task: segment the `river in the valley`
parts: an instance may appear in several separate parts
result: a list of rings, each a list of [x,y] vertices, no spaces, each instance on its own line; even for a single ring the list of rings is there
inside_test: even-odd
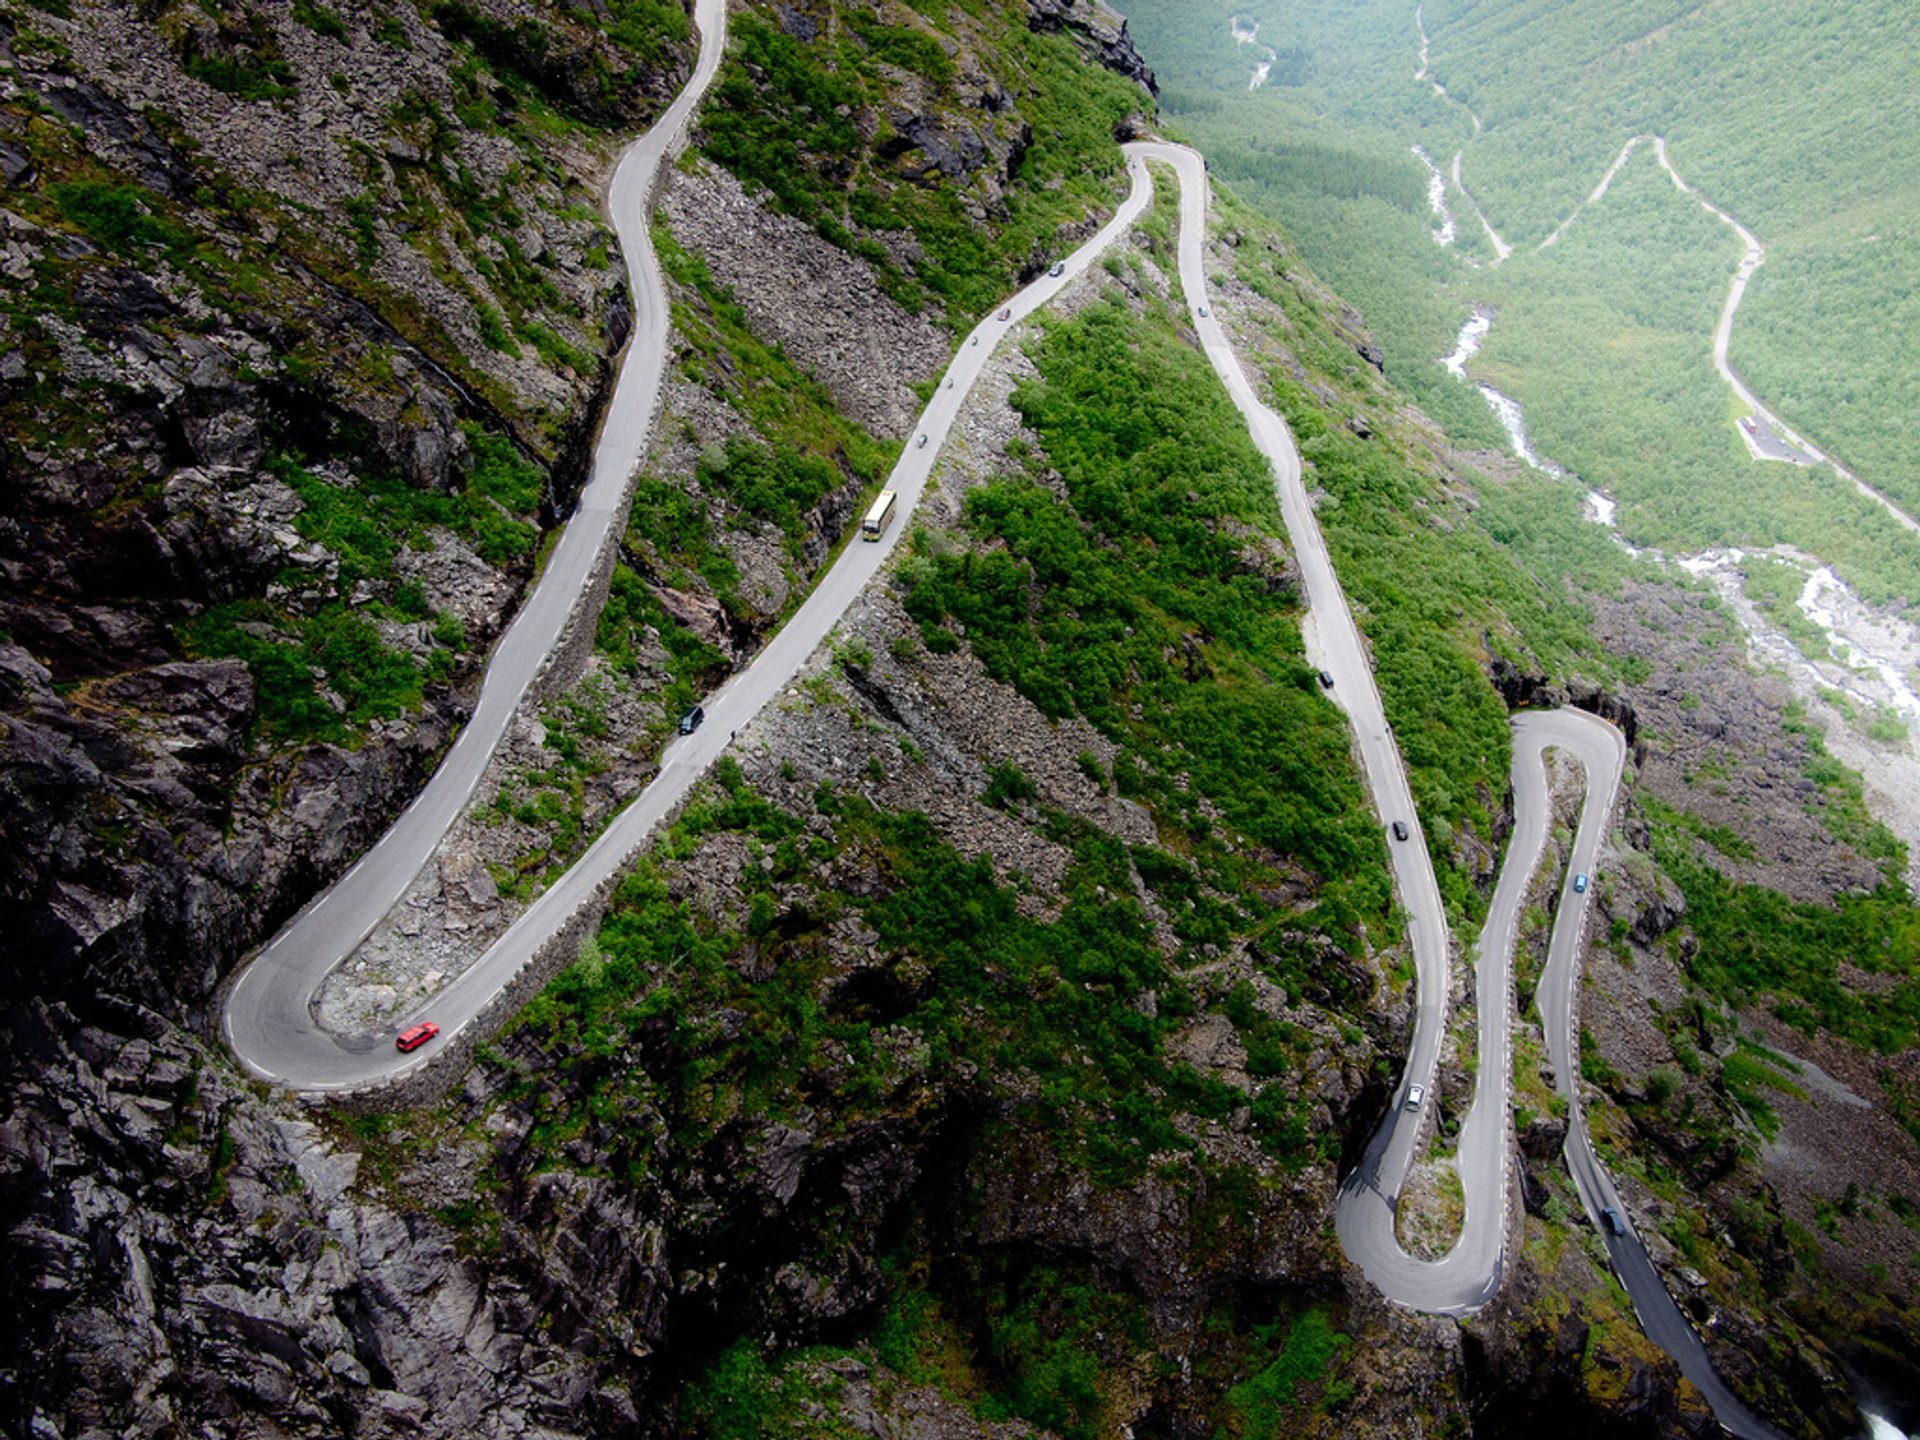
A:
[[[1764,550],[1717,548],[1687,556],[1635,550],[1653,560],[1672,563],[1718,592],[1744,630],[1753,660],[1784,675],[1808,713],[1822,724],[1829,751],[1863,776],[1870,810],[1909,846],[1908,883],[1920,890],[1920,757],[1915,754],[1913,736],[1920,727],[1920,626],[1889,609],[1870,605],[1829,565],[1784,545]],[[1457,335],[1455,348],[1439,362],[1463,382],[1474,384],[1502,426],[1514,454],[1532,468],[1557,478],[1579,479],[1534,449],[1519,402],[1468,374],[1468,365],[1490,332],[1496,316],[1490,307],[1478,304]],[[1748,566],[1759,559],[1789,564],[1803,576],[1793,605],[1805,623],[1780,624],[1745,593]],[[1617,507],[1613,499],[1582,482],[1588,518],[1614,531]]]

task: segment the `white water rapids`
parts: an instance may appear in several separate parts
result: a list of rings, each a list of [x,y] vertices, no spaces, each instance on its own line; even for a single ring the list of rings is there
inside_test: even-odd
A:
[[[1540,455],[1533,447],[1526,428],[1523,411],[1517,402],[1486,382],[1472,381],[1505,430],[1514,453],[1531,467],[1558,478],[1566,478],[1567,472],[1555,462]],[[1486,306],[1477,305],[1457,336],[1455,349],[1441,360],[1444,367],[1459,379],[1468,380],[1467,363],[1478,351],[1492,327],[1494,312]]]
[[[1266,81],[1277,58],[1276,51],[1258,43],[1259,21],[1247,22],[1237,15],[1230,19],[1230,33],[1238,46],[1243,47],[1251,45],[1258,51],[1263,51],[1266,58],[1256,63],[1248,88],[1257,89]]]
[[[1864,777],[1870,810],[1909,845],[1909,883],[1920,889],[1920,757],[1914,754],[1914,739],[1920,720],[1920,626],[1869,605],[1829,566],[1784,546],[1763,553],[1724,548],[1675,558],[1682,569],[1714,586],[1742,626],[1755,661],[1781,673],[1825,729],[1829,750]],[[1474,385],[1506,431],[1513,453],[1531,467],[1556,478],[1576,478],[1533,448],[1519,402],[1468,374],[1468,363],[1483,345],[1495,318],[1491,308],[1477,304],[1458,334],[1454,349],[1439,362],[1455,377]],[[1804,577],[1794,604],[1823,641],[1812,655],[1746,596],[1743,586],[1745,564],[1754,553],[1792,564]],[[1618,504],[1596,489],[1585,488],[1587,518],[1614,531]],[[1883,1440],[1907,1440],[1889,1425]],[[1904,736],[1890,728],[1889,721],[1904,727]],[[1634,551],[1615,531],[1617,542]]]
[[[1429,205],[1439,223],[1433,232],[1434,241],[1443,247],[1452,245],[1457,235],[1456,222],[1446,203],[1446,175],[1441,168],[1421,146],[1415,145],[1411,151],[1428,170],[1427,196]]]

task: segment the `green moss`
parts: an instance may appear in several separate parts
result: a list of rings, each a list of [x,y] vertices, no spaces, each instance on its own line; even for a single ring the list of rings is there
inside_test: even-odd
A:
[[[1282,1340],[1275,1324],[1256,1331],[1256,1344],[1275,1357],[1252,1377],[1229,1390],[1221,1407],[1219,1434],[1234,1440],[1279,1440],[1295,1432],[1290,1417],[1315,1400],[1329,1402],[1338,1397],[1324,1385],[1328,1369],[1350,1342],[1349,1337],[1336,1331],[1324,1309],[1308,1309],[1292,1320]],[[1277,1354],[1272,1348],[1279,1339]]]
[[[79,180],[54,183],[48,191],[64,219],[100,245],[121,254],[132,255],[152,248],[178,256],[192,249],[192,233],[162,213],[159,197],[132,184]]]

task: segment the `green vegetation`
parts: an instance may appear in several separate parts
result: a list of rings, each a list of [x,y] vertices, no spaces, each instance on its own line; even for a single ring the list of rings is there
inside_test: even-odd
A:
[[[337,12],[316,0],[292,0],[291,13],[295,21],[323,37],[344,43],[350,40],[350,31]]]
[[[1076,762],[1090,778],[1147,804],[1158,843],[1130,846],[1047,803],[1047,788],[1011,762],[989,769],[981,798],[1065,852],[1066,874],[1036,911],[1025,878],[954,850],[923,815],[882,810],[849,786],[797,790],[791,763],[762,791],[728,758],[621,886],[599,934],[516,1022],[555,1064],[514,1083],[540,1164],[581,1164],[634,1186],[774,1123],[807,1124],[822,1143],[857,1139],[902,1113],[946,1114],[946,1096],[984,1095],[942,1142],[989,1167],[1044,1165],[1101,1190],[1172,1186],[1196,1212],[1190,1265],[1214,1267],[1247,1243],[1246,1217],[1273,1203],[1285,1173],[1330,1164],[1336,1148],[1298,1074],[1329,1042],[1302,1007],[1354,1008],[1368,979],[1339,953],[1392,935],[1377,834],[1353,776],[1341,722],[1303,666],[1270,478],[1200,357],[1178,342],[1167,317],[1109,304],[1048,329],[1032,348],[1039,375],[1016,400],[1037,438],[1029,468],[972,489],[960,531],[915,534],[898,578],[919,635],[887,649],[900,667],[964,644],[1055,716],[1085,715],[1118,749],[1110,768],[1089,748]],[[1070,1256],[1038,1256],[1020,1245],[934,1262],[917,1199],[904,1206],[886,1310],[855,1354],[884,1384],[930,1383],[988,1420],[1020,1417],[1067,1437],[1109,1436],[1141,1383],[1159,1383],[1151,1313],[1129,1283]],[[1223,1434],[1257,1436],[1349,1393],[1329,1379],[1343,1345],[1329,1313],[1262,1297],[1204,1345]],[[839,1435],[837,1350],[772,1351],[722,1332],[694,1365],[675,1417],[691,1434]],[[773,523],[807,472],[782,444],[738,441],[707,457],[704,488]],[[1215,1012],[1239,1036],[1251,1082],[1244,1090],[1190,1067],[1172,1043],[1201,1012]],[[617,580],[601,650],[630,664],[653,607],[639,580]],[[734,901],[688,891],[695,852],[742,855],[746,880]],[[842,670],[888,668],[880,646],[845,643],[807,694],[836,706]],[[1230,1123],[1260,1146],[1258,1162],[1218,1160],[1208,1139]],[[836,1247],[854,1220],[833,1202],[809,1220]],[[649,521],[673,549],[699,530],[690,514]],[[841,935],[871,934],[868,959],[850,973]],[[541,782],[565,808],[564,749]],[[1143,894],[1172,928],[1176,950],[1165,953]],[[704,1243],[736,1244],[730,1208]]]
[[[1870,894],[1841,895],[1830,905],[1798,903],[1764,887],[1734,884],[1695,854],[1689,841],[1665,827],[1655,827],[1653,854],[1686,895],[1687,921],[1699,942],[1689,966],[1691,978],[1709,992],[1738,1005],[1765,1002],[1779,1019],[1810,1035],[1823,1028],[1888,1054],[1920,1042],[1920,977],[1913,974],[1911,957],[1920,951],[1920,916],[1903,884],[1890,879]],[[1842,966],[1894,979],[1888,987],[1859,988],[1842,980]]]
[[[1798,735],[1810,754],[1804,775],[1819,787],[1820,797],[1815,809],[1826,829],[1837,840],[1876,863],[1888,881],[1898,886],[1906,863],[1906,846],[1871,814],[1866,804],[1861,777],[1833,757],[1826,749],[1821,726],[1809,720],[1799,701],[1789,701],[1782,710],[1783,729],[1790,735]]]
[[[1222,1433],[1234,1440],[1279,1440],[1292,1432],[1289,1416],[1310,1399],[1310,1390],[1319,1389],[1318,1402],[1325,1409],[1342,1402],[1351,1392],[1350,1386],[1325,1386],[1326,1371],[1351,1340],[1335,1331],[1325,1311],[1315,1308],[1306,1311],[1292,1321],[1273,1361],[1251,1378],[1227,1392]],[[1277,1324],[1257,1328],[1255,1344],[1270,1351],[1280,1332]]]
[[[924,5],[912,25],[885,25],[866,18],[827,22],[813,41],[802,40],[749,12],[733,17],[728,59],[702,112],[699,144],[710,158],[771,195],[778,206],[874,266],[884,288],[912,309],[935,303],[945,324],[958,331],[998,302],[1033,255],[1055,247],[1057,228],[1115,203],[1120,169],[1112,138],[1115,123],[1148,105],[1147,96],[1117,74],[1085,65],[1069,39],[1010,24],[992,30],[1004,77],[1034,133],[989,230],[979,225],[972,176],[945,174],[928,152],[948,141],[897,133],[886,104],[890,72],[903,67],[933,82],[934,125],[978,126],[983,118],[943,93],[952,69],[941,37],[971,33],[976,18],[960,7]],[[921,257],[904,267],[880,236],[912,233]]]
[[[1738,1039],[1735,1050],[1721,1061],[1720,1083],[1730,1097],[1744,1109],[1763,1136],[1770,1140],[1778,1134],[1778,1117],[1760,1091],[1768,1090],[1805,1100],[1805,1092],[1792,1081],[1793,1064],[1743,1036]]]
[[[995,1318],[989,1332],[989,1355],[1005,1377],[1003,1390],[982,1407],[987,1419],[1018,1415],[1068,1440],[1102,1440],[1116,1429],[1106,1412],[1107,1358],[1118,1348],[1122,1354],[1138,1351],[1147,1345],[1146,1318],[1139,1300],[1071,1280],[1055,1269],[1042,1267],[1030,1272],[1012,1291],[1006,1311]]]
[[[420,707],[425,682],[445,678],[466,639],[455,617],[439,616],[432,632],[436,646],[424,668],[382,641],[373,614],[415,621],[430,618],[420,585],[399,580],[394,561],[403,547],[428,547],[434,526],[465,536],[487,560],[500,565],[528,555],[539,533],[532,520],[514,512],[537,510],[544,491],[544,475],[505,440],[468,424],[469,474],[467,486],[454,496],[416,488],[381,468],[356,477],[357,485],[320,475],[282,454],[268,468],[299,495],[304,507],[293,523],[303,537],[325,547],[338,561],[329,599],[310,612],[291,612],[257,599],[221,603],[178,627],[181,641],[190,654],[238,657],[247,663],[257,685],[259,733],[276,741],[344,740],[371,719],[403,714]],[[361,581],[371,581],[392,598],[364,613],[347,602]],[[329,702],[314,685],[316,670],[341,703]]]
[[[277,742],[344,741],[352,729],[372,719],[398,715],[419,708],[425,676],[411,658],[386,646],[372,621],[340,603],[327,604],[312,616],[281,616],[261,602],[239,601],[218,605],[180,627],[181,640],[190,654],[234,657],[246,662],[257,687],[259,733]],[[336,707],[321,694],[313,680],[316,669],[341,703]]]
[[[990,674],[1015,686],[1051,717],[1079,713],[1127,748],[1113,774],[1117,787],[1204,836],[1198,796],[1203,793],[1243,832],[1283,855],[1300,857],[1324,880],[1354,883],[1356,910],[1376,914],[1386,905],[1377,867],[1380,841],[1353,776],[1344,723],[1322,696],[1302,656],[1291,604],[1264,571],[1259,542],[1280,530],[1270,474],[1209,369],[1161,328],[1140,328],[1116,300],[1049,329],[1033,353],[1043,378],[1016,391],[1013,404],[1041,437],[1044,462],[1065,479],[1067,501],[1028,478],[1003,478],[968,494],[967,528],[991,550],[950,550],[920,532],[900,573],[906,604],[930,650],[952,649],[958,641],[945,622],[957,619]],[[1191,774],[1193,791],[1175,782]]]
[[[89,180],[56,183],[47,188],[62,217],[96,242],[115,252],[130,256],[154,248],[176,259],[193,247],[189,230],[156,211],[156,196],[132,184],[112,184]]]
[[[1380,402],[1351,376],[1352,349],[1338,337],[1320,299],[1291,273],[1285,251],[1243,241],[1234,254],[1238,277],[1285,312],[1288,324],[1274,327],[1270,339],[1325,374],[1346,375],[1347,383],[1332,405],[1273,365],[1269,374],[1271,399],[1293,428],[1312,482],[1325,492],[1316,512],[1341,579],[1376,655],[1380,688],[1422,809],[1444,892],[1460,922],[1476,917],[1484,900],[1455,862],[1455,838],[1463,832],[1491,836],[1484,796],[1503,793],[1510,759],[1505,707],[1482,675],[1490,652],[1536,671],[1603,673],[1609,667],[1570,591],[1542,586],[1536,574],[1571,576],[1594,588],[1616,587],[1633,563],[1582,515],[1574,491],[1533,476],[1483,486],[1477,512],[1458,506],[1434,479],[1429,462],[1404,441],[1360,437],[1342,420],[1367,413]],[[1217,189],[1216,202],[1226,223],[1256,236],[1268,226],[1225,189]]]
[[[1477,396],[1436,365],[1474,300],[1493,304],[1499,317],[1474,368],[1524,405],[1539,450],[1620,498],[1619,524],[1632,541],[1665,548],[1789,543],[1835,564],[1869,600],[1920,603],[1920,561],[1894,522],[1828,472],[1751,463],[1730,422],[1727,389],[1710,366],[1711,334],[1742,248],[1731,230],[1670,184],[1646,144],[1550,250],[1537,245],[1579,206],[1631,135],[1663,133],[1686,180],[1753,229],[1769,248],[1734,328],[1733,361],[1784,415],[1911,506],[1920,499],[1905,462],[1920,421],[1920,383],[1893,340],[1917,303],[1891,261],[1920,185],[1890,183],[1890,175],[1920,176],[1920,143],[1891,123],[1886,97],[1899,91],[1899,3],[1881,0],[1820,18],[1746,0],[1687,11],[1653,0],[1576,13],[1526,0],[1426,6],[1436,73],[1461,105],[1410,79],[1419,49],[1412,3],[1141,0],[1129,15],[1167,85],[1167,109],[1253,202],[1282,219],[1316,269],[1365,312],[1387,353],[1389,375],[1458,439],[1501,444]],[[1451,249],[1434,244],[1417,143],[1445,169],[1458,151],[1475,198],[1517,249],[1500,268],[1466,266],[1493,258],[1464,193],[1446,187],[1460,236]],[[1227,33],[1231,14],[1261,23],[1260,41],[1301,59],[1247,93],[1248,60]],[[1755,59],[1789,57],[1814,79],[1788,90],[1760,81]]]
[[[211,5],[206,8],[217,18],[217,27],[193,26],[179,31],[180,57],[186,73],[218,90],[246,101],[287,100],[297,93],[297,79],[289,62],[284,58],[266,16],[250,8],[226,13]]]
[[[584,35],[527,14],[509,22],[461,0],[439,0],[430,7],[431,16],[450,39],[466,43],[496,71],[517,81],[519,90],[536,93],[556,110],[595,126],[617,126],[632,120],[633,94],[645,87],[649,73],[690,37],[690,25],[685,8],[671,0],[617,0],[595,7],[556,6],[557,16],[587,31]],[[613,51],[588,39],[597,30],[616,43]]]
[[[1684,10],[1658,0],[1641,0],[1568,16],[1517,0],[1468,8],[1448,4],[1426,12],[1447,84],[1482,111],[1489,143],[1470,152],[1475,191],[1515,241],[1540,238],[1573,206],[1629,134],[1665,133],[1686,180],[1760,236],[1769,253],[1743,305],[1732,346],[1732,361],[1772,404],[1872,480],[1914,501],[1919,495],[1908,461],[1920,420],[1920,378],[1896,339],[1920,320],[1920,305],[1893,258],[1913,226],[1920,187],[1920,142],[1889,100],[1906,84],[1903,48],[1911,15],[1898,0],[1874,0],[1833,11],[1771,6],[1756,0]],[[1775,64],[1790,64],[1803,81],[1785,88],[1766,79]]]
[[[966,861],[936,837],[924,816],[879,813],[860,800],[822,789],[815,809],[831,823],[830,837],[807,838],[804,820],[767,803],[724,761],[717,794],[692,806],[662,847],[681,854],[712,830],[741,832],[772,865],[764,871],[767,904],[752,903],[745,931],[722,928],[670,896],[654,864],[645,861],[622,883],[592,961],[571,967],[525,1011],[519,1023],[560,1039],[571,1066],[593,1068],[665,1020],[681,1065],[669,1082],[680,1127],[693,1139],[739,1115],[770,1116],[829,1086],[835,1126],[852,1126],[904,1084],[922,1084],[978,1069],[1029,1071],[1039,1079],[1039,1094],[1018,1107],[1023,1126],[1049,1136],[1052,1151],[1108,1186],[1138,1181],[1153,1155],[1191,1150],[1173,1115],[1225,1116],[1241,1101],[1237,1093],[1166,1058],[1161,1044],[1196,1004],[1159,955],[1137,902],[1127,897],[1127,849],[1066,816],[1049,817],[1049,829],[1074,848],[1061,911],[1050,923],[1026,918],[985,859]],[[816,938],[851,909],[873,930],[892,970],[904,966],[927,976],[917,994],[885,1017],[893,1032],[915,1036],[906,1060],[899,1044],[881,1045],[872,1012],[859,1003],[823,1002],[819,979],[831,959]],[[862,900],[821,891],[796,912],[772,904],[772,894],[841,853],[882,869],[884,891]],[[1284,1084],[1254,1121],[1283,1164],[1317,1159],[1331,1138],[1308,1135]],[[749,985],[728,962],[747,939],[779,959],[772,978]],[[1158,1016],[1146,1016],[1133,1003],[1146,989],[1156,993]],[[731,1038],[715,1029],[714,1015],[743,1016]],[[611,1105],[622,1082],[609,1078],[600,1091]],[[1324,983],[1301,971],[1292,983]]]
[[[664,225],[655,225],[654,239],[665,273],[689,295],[674,305],[674,321],[690,352],[684,363],[692,378],[725,397],[751,422],[761,441],[736,436],[703,452],[697,470],[701,495],[721,500],[732,524],[770,523],[780,529],[786,541],[792,604],[804,597],[807,547],[812,537],[805,518],[832,490],[851,485],[862,497],[876,489],[897,452],[841,413],[824,385],[754,333],[743,308],[712,276],[703,259],[681,248]],[[708,504],[688,491],[644,473],[637,482],[627,541],[669,585],[701,581],[736,618],[747,619],[753,608],[740,596],[738,568],[715,540]]]

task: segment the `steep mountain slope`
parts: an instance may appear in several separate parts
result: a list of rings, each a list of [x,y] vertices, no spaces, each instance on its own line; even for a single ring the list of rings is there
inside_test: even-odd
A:
[[[276,823],[288,834],[278,890],[239,866],[182,890],[163,842],[185,799],[139,774],[154,833],[124,837],[142,872],[72,823],[52,862],[149,875],[139,935],[7,1006],[0,1188],[15,1327],[0,1363],[0,1413],[21,1433],[528,1434],[1513,1433],[1696,1434],[1703,1420],[1669,1366],[1639,1338],[1554,1173],[1552,1113],[1523,1116],[1531,1208],[1509,1297],[1466,1329],[1391,1311],[1343,1261],[1329,1227],[1336,1171],[1391,1095],[1411,1003],[1398,926],[1337,716],[1302,661],[1293,573],[1267,481],[1171,298],[1169,195],[1120,254],[1035,326],[976,400],[902,561],[626,880],[599,935],[437,1104],[386,1114],[309,1113],[244,1083],[192,1033],[230,960],[378,826],[325,831],[328,800],[260,777],[253,809],[196,775],[206,832],[236,850]],[[658,240],[674,286],[676,363],[595,642],[523,716],[463,828],[328,1003],[364,1024],[500,928],[649,772],[670,718],[795,606],[889,458],[956,331],[1097,222],[1120,181],[1112,139],[1152,103],[1119,19],[1085,0],[748,6],[720,89],[662,200]],[[394,219],[408,163],[458,189],[470,148],[547,146],[591,180],[626,70],[685,52],[669,18],[453,8],[355,16],[346,41],[369,54],[391,18],[425,71],[473,71],[494,108],[451,94],[371,209],[379,268],[413,247],[465,282],[471,332],[393,368],[494,406],[435,429],[396,411],[393,455],[420,433],[448,435],[450,494],[324,449],[243,453],[209,493],[283,484],[274,515],[331,588],[283,576],[161,613],[197,684],[219,679],[243,701],[208,758],[199,699],[143,733],[109,708],[129,679],[49,670],[53,646],[13,635],[39,729],[9,717],[10,746],[85,720],[91,763],[129,773],[122,734],[222,777],[365,770],[389,750],[427,759],[454,704],[358,718],[338,676],[378,673],[364,649],[340,657],[332,687],[273,656],[369,613],[395,636],[418,555],[473,553],[433,605],[488,595],[487,634],[523,572],[486,566],[486,536],[539,519],[542,479],[564,497],[570,440],[590,430],[591,388],[541,349],[599,342],[542,289],[518,311],[496,227],[435,203]],[[1633,725],[1611,688],[1638,673],[1650,786],[1683,787],[1705,737],[1685,648],[1654,650],[1634,607],[1703,608],[1627,567],[1568,492],[1498,465],[1478,475],[1383,381],[1376,341],[1267,224],[1222,192],[1209,262],[1219,308],[1301,438],[1458,915],[1474,915],[1504,832],[1505,704],[1573,694]],[[231,111],[302,104],[306,39],[348,22],[308,7],[233,22],[215,60],[198,18],[149,21],[172,63],[236,86]],[[1738,1348],[1784,1382],[1760,1400],[1809,1433],[1839,1414],[1823,1350],[1773,1324],[1752,1276],[1794,1277],[1739,1260],[1702,1277]],[[1665,954],[1677,907],[1630,826],[1612,905],[1640,978]],[[1748,876],[1876,874],[1819,820],[1846,797],[1816,795],[1790,846],[1760,826]],[[1811,742],[1766,729],[1749,680],[1709,691],[1725,741],[1754,747],[1753,785],[1796,786]],[[1708,1211],[1690,1183],[1668,1199],[1680,1235],[1731,1208],[1762,1236],[1780,1215],[1737,1162]],[[1686,1079],[1688,1123],[1734,1129],[1755,1091],[1714,1057]],[[136,196],[121,244],[143,262],[197,214]],[[1534,577],[1565,556],[1595,589],[1584,611]],[[323,131],[306,125],[277,184],[325,171]],[[358,255],[355,210],[310,200],[345,258]],[[284,383],[338,387],[353,369],[331,351]],[[584,203],[559,181],[513,207],[525,219]],[[1438,1153],[1472,1067],[1452,1052]],[[612,290],[582,228],[578,283]],[[364,299],[399,333],[409,289]],[[54,616],[90,613],[49,585],[35,603]],[[98,524],[155,502],[135,485]],[[33,383],[73,393],[83,363]],[[84,799],[85,770],[43,766]],[[1859,1201],[1835,1225],[1886,1221]]]
[[[611,129],[644,119],[683,74],[690,32],[678,9],[632,0],[597,26],[455,6],[339,14],[327,8],[52,6],[0,19],[6,50],[7,373],[0,383],[5,432],[6,833],[15,838],[1,880],[10,968],[40,990],[105,986],[152,1003],[202,1000],[233,955],[378,833],[461,715],[459,692],[531,569],[542,526],[566,509],[627,320],[624,281],[596,205]]]
[[[1475,376],[1522,400],[1531,446],[1578,472],[1551,484],[1571,507],[1593,486],[1588,512],[1628,538],[1676,547],[1735,541],[1756,550],[1691,559],[1710,589],[1652,555],[1597,565],[1588,546],[1484,516],[1543,576],[1566,575],[1642,725],[1628,838],[1597,879],[1611,929],[1591,959],[1586,1077],[1616,1103],[1599,1106],[1602,1148],[1655,1220],[1671,1285],[1723,1335],[1755,1322],[1809,1335],[1869,1377],[1911,1344],[1915,1307],[1908,1213],[1917,1181],[1912,1100],[1917,979],[1910,853],[1878,820],[1912,833],[1898,773],[1913,744],[1896,712],[1907,666],[1874,669],[1862,641],[1823,628],[1842,607],[1884,626],[1898,652],[1917,571],[1909,533],[1831,474],[1752,459],[1711,365],[1711,330],[1742,252],[1732,230],[1660,169],[1663,153],[1720,204],[1753,204],[1785,238],[1799,222],[1761,182],[1782,146],[1818,148],[1846,135],[1842,185],[1865,153],[1905,165],[1904,140],[1878,135],[1880,111],[1809,130],[1758,126],[1755,107],[1802,100],[1730,62],[1728,51],[1783,56],[1781,16],[1708,5],[1640,7],[1576,16],[1534,6],[1174,6],[1142,0],[1135,17],[1166,83],[1170,113],[1215,149],[1214,165],[1298,233],[1307,252],[1371,299],[1389,375],[1432,403],[1464,444],[1490,430]],[[1823,71],[1813,84],[1844,120],[1890,51],[1845,79]],[[1728,1370],[1758,1389],[1786,1376],[1810,1404],[1814,1371],[1780,1357]],[[1821,609],[1809,549],[1828,559],[1868,597]],[[1623,123],[1669,135],[1672,144],[1606,152],[1596,133]],[[1870,399],[1895,417],[1907,375],[1895,366]],[[1710,107],[1679,75],[1707,74],[1738,106]],[[1599,161],[1583,183],[1567,175],[1575,131]],[[1535,1178],[1556,1171],[1549,1131],[1528,1146]],[[1872,35],[1877,16],[1851,15],[1837,45]],[[1474,207],[1516,248],[1499,264]],[[1479,177],[1519,171],[1537,181],[1520,191]],[[1520,702],[1538,680],[1508,675],[1501,686]],[[1245,87],[1268,50],[1280,57],[1257,90]],[[1912,1369],[1894,1361],[1895,1394],[1914,1392]],[[1549,173],[1563,203],[1541,224]],[[1554,1122],[1544,1088],[1530,1118]],[[1865,785],[1833,753],[1869,767]]]

